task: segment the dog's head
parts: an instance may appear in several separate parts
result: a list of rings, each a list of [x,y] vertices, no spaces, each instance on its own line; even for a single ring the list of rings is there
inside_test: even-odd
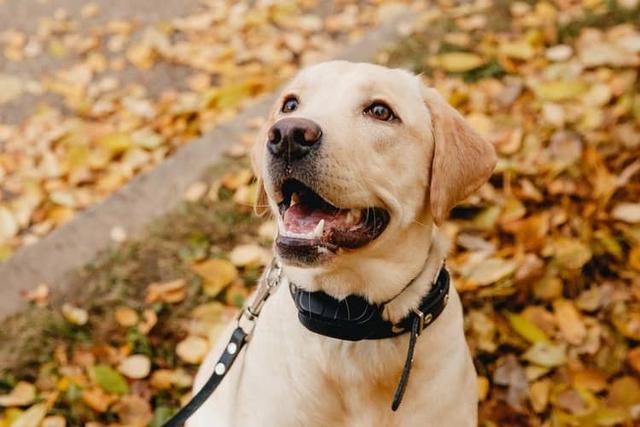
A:
[[[413,241],[407,235],[416,225],[426,230],[443,221],[451,208],[487,180],[495,164],[494,148],[473,131],[458,113],[433,89],[425,87],[417,77],[407,72],[369,64],[334,61],[313,66],[302,71],[286,88],[277,101],[253,151],[252,159],[259,181],[258,213],[265,212],[269,206],[278,219],[277,253],[285,265],[324,270],[343,268],[357,260],[380,258]]]

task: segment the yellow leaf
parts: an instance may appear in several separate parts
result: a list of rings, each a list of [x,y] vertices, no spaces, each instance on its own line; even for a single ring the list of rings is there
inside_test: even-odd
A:
[[[522,60],[528,60],[533,58],[535,54],[535,51],[532,46],[528,43],[524,41],[517,42],[500,43],[498,47],[498,51],[499,53],[508,57],[517,59]]]
[[[631,407],[640,404],[640,381],[631,376],[625,376],[615,380],[611,385],[609,392],[609,397],[614,404],[626,407]]]
[[[549,400],[549,396],[552,384],[551,380],[547,378],[540,380],[535,382],[530,385],[529,391],[529,395],[532,407],[536,413],[544,412],[548,404]]]
[[[518,314],[506,313],[506,315],[514,331],[531,343],[542,342],[549,343],[550,341],[544,331],[528,319]]]
[[[11,425],[11,427],[38,427],[45,416],[47,412],[47,403],[41,403],[35,405],[31,407],[19,416]]]
[[[475,69],[481,66],[485,63],[485,60],[477,54],[465,52],[452,52],[448,53],[444,53],[430,58],[429,65],[435,68],[440,68],[449,72],[463,72]]]
[[[192,268],[198,275],[202,277],[204,281],[203,288],[205,294],[212,297],[218,295],[223,289],[234,281],[238,276],[238,272],[235,266],[229,261],[221,259],[212,259],[192,265]]]
[[[0,206],[0,243],[13,237],[17,234],[19,230],[19,226],[17,220],[8,208]]]
[[[480,401],[484,401],[487,397],[490,387],[489,381],[486,377],[482,376],[478,376],[477,379],[477,384],[478,400]]]
[[[138,323],[139,317],[136,311],[128,307],[120,306],[115,309],[114,316],[116,321],[120,326],[127,327],[133,326]]]
[[[506,260],[499,258],[490,258],[479,263],[470,270],[466,277],[468,281],[478,286],[485,286],[496,282],[512,274],[515,270],[517,266],[516,262],[512,260]]]
[[[178,279],[172,281],[161,283],[153,283],[148,286],[145,301],[148,303],[160,302],[169,303],[178,303],[186,298],[186,279]]]
[[[246,244],[244,245],[239,245],[233,248],[229,255],[231,263],[239,267],[253,267],[262,266],[269,262],[271,255],[269,251],[258,245],[254,244]]]
[[[98,387],[94,387],[92,388],[83,390],[81,398],[84,403],[90,408],[99,413],[106,412],[110,404],[115,400],[114,396],[105,392],[102,388]]]
[[[36,396],[36,388],[33,384],[23,381],[19,381],[10,393],[0,396],[0,406],[24,406],[32,403]]]
[[[585,92],[587,90],[587,86],[583,82],[576,80],[560,80],[541,84],[534,89],[535,92],[538,98],[548,101],[560,101],[574,99]]]
[[[571,344],[576,345],[580,344],[586,336],[587,332],[586,328],[579,313],[571,301],[560,299],[553,302],[553,306],[557,324],[565,340]]]
[[[133,145],[133,141],[131,137],[127,134],[123,133],[113,133],[104,136],[98,139],[97,144],[107,149],[113,153],[118,154],[123,152]]]
[[[576,239],[563,238],[559,238],[552,242],[555,257],[561,266],[571,269],[581,269],[592,257],[592,253],[590,248],[584,243]]]
[[[636,246],[630,251],[629,256],[629,263],[630,267],[631,267],[637,271],[640,271],[640,246]]]
[[[566,361],[566,347],[562,345],[551,344],[540,341],[534,344],[521,356],[526,360],[537,365],[545,367],[555,367],[564,364]]]
[[[24,88],[24,84],[22,80],[17,77],[9,75],[4,74],[0,74],[0,104],[8,102],[18,97],[23,94]]]
[[[64,317],[69,323],[76,325],[83,325],[87,323],[88,319],[88,312],[81,308],[73,306],[69,304],[64,304],[61,310]]]

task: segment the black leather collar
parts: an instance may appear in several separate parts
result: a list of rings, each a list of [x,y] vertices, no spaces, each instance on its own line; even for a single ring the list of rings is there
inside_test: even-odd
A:
[[[423,298],[417,310],[413,311],[400,321],[395,324],[383,319],[382,312],[385,304],[375,305],[368,302],[362,296],[350,295],[340,301],[321,291],[315,292],[305,291],[290,283],[290,291],[297,309],[300,322],[310,331],[326,336],[342,340],[357,341],[367,339],[383,339],[397,336],[410,331],[415,320],[419,319],[419,327],[418,334],[438,317],[444,309],[448,301],[450,280],[448,270],[443,266],[429,293]]]

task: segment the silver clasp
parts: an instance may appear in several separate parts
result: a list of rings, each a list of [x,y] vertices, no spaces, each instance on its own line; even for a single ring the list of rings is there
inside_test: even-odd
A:
[[[274,257],[261,279],[253,300],[250,305],[243,309],[237,316],[237,326],[242,328],[247,334],[247,340],[250,338],[255,328],[255,323],[262,309],[264,304],[269,297],[275,290],[279,284],[282,271],[282,268]]]

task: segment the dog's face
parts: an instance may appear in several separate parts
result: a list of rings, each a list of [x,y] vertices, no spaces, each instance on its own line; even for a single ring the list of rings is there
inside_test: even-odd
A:
[[[424,87],[418,78],[407,72],[373,65],[336,61],[319,64],[302,71],[286,88],[277,101],[252,153],[253,163],[259,178],[258,212],[268,204],[278,221],[277,253],[286,266],[328,269],[343,267],[357,259],[381,257],[400,246],[408,231],[418,223],[423,228],[442,221],[452,206],[476,189],[488,178],[495,164],[494,149],[465,124],[464,120],[432,89]]]

